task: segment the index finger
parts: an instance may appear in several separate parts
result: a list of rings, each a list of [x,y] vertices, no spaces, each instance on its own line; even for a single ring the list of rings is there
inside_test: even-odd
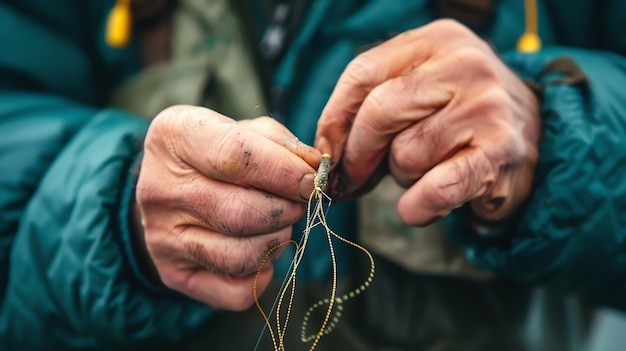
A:
[[[284,198],[296,201],[302,201],[300,183],[306,175],[316,172],[306,161],[286,148],[265,137],[240,126],[234,121],[211,110],[199,107],[186,106],[177,111],[178,116],[184,123],[174,123],[176,131],[164,131],[172,136],[170,140],[177,139],[178,143],[171,142],[167,148],[173,150],[174,155],[180,159],[179,166],[186,165],[210,178],[241,186],[257,188]]]
[[[351,194],[356,189],[360,189],[371,177],[371,173],[378,168],[385,155],[384,140],[372,140],[371,135],[377,135],[381,139],[388,139],[390,132],[378,128],[388,129],[379,123],[359,122],[357,116],[371,92],[410,69],[416,64],[420,64],[428,59],[428,50],[416,50],[418,46],[410,42],[418,40],[417,30],[402,34],[360,55],[349,64],[341,76],[318,121],[315,145],[319,151],[332,154],[336,162],[342,163],[340,182],[334,188],[343,188],[342,193]],[[362,143],[355,148],[349,149],[349,138],[355,144],[354,126],[359,124],[366,129],[360,128],[361,133],[357,133],[357,139],[366,143]],[[368,129],[370,133],[362,133]],[[369,150],[364,150],[364,145]]]
[[[453,20],[442,20],[433,25],[429,25],[405,32],[361,54],[350,62],[340,77],[335,88],[324,109],[318,122],[315,146],[322,152],[327,152],[339,159],[352,123],[364,99],[375,87],[392,78],[397,77],[427,61],[434,53],[436,49],[435,43],[450,41],[453,33],[458,33],[459,29],[464,27]]]
[[[254,119],[244,120],[238,122],[239,124],[244,126],[251,131],[264,137],[287,149],[304,160],[310,165],[315,168],[318,166],[321,158],[321,153],[317,150],[301,141],[284,125],[272,118],[268,117],[259,117]]]

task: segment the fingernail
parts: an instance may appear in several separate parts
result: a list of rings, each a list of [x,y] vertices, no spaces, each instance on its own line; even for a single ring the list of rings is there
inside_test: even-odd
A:
[[[494,212],[498,210],[503,204],[506,198],[502,197],[494,197],[496,198],[489,199],[483,202],[483,205],[485,209],[489,212]]]
[[[316,140],[315,144],[315,148],[321,152],[322,153],[330,153],[332,156],[332,151],[330,145],[328,141],[325,137],[321,136]]]
[[[297,137],[289,135],[279,134],[281,135],[278,135],[274,136],[274,141],[279,144],[288,149],[293,150],[297,149],[300,143],[299,139]]]
[[[307,174],[302,177],[302,178],[299,184],[299,196],[306,202],[309,198],[314,189],[314,174]]]

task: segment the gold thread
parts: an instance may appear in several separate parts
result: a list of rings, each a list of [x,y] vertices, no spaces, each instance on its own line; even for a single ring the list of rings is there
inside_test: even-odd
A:
[[[292,243],[298,247],[298,243],[292,240],[290,240],[285,242],[277,244],[277,245],[269,249],[264,256],[257,270],[253,283],[253,295],[255,303],[263,318],[269,330],[274,347],[275,350],[279,350],[277,346],[276,337],[268,317],[267,315],[261,306],[258,297],[257,287],[258,279],[262,270],[271,254],[278,249],[288,244]],[[293,292],[291,295],[293,296]]]
[[[329,200],[328,210],[332,202],[329,196],[325,194],[331,163],[331,156],[325,152],[322,156],[320,164],[314,178],[314,189],[307,202],[306,223],[300,245],[292,240],[277,245],[269,249],[263,258],[256,274],[253,285],[253,292],[255,303],[261,313],[271,337],[275,351],[285,351],[284,339],[292,308],[295,291],[297,270],[303,258],[312,229],[317,225],[321,225],[325,231],[329,248],[329,253],[332,265],[332,284],[329,298],[319,300],[310,307],[305,314],[301,329],[301,341],[306,342],[312,342],[309,351],[313,351],[323,335],[328,335],[338,324],[342,315],[343,303],[359,294],[368,287],[373,279],[375,271],[374,259],[369,251],[364,247],[335,233],[327,224],[323,203],[325,198]],[[257,287],[258,278],[270,255],[279,248],[293,242],[296,247],[291,269],[276,300],[276,329],[274,330],[267,315],[262,308],[258,300]],[[333,241],[333,237],[364,252],[370,260],[370,272],[365,281],[357,288],[340,297],[336,297],[337,287],[337,265]],[[311,314],[314,310],[325,305],[328,306],[319,330],[314,334],[307,336],[306,331]],[[281,309],[286,295],[289,295],[284,319],[281,324]]]

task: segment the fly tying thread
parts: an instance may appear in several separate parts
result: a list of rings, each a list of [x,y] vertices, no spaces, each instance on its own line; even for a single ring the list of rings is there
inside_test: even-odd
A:
[[[254,280],[253,291],[255,303],[265,322],[265,326],[269,331],[275,351],[285,351],[284,339],[291,312],[295,293],[296,279],[296,273],[304,255],[311,231],[316,225],[321,225],[324,229],[326,234],[332,266],[332,282],[330,296],[315,303],[307,311],[304,317],[301,330],[301,342],[312,342],[309,351],[314,350],[322,336],[330,333],[336,326],[342,315],[343,303],[359,294],[367,288],[373,280],[375,269],[374,259],[366,248],[341,236],[330,229],[327,223],[323,204],[325,199],[328,200],[327,212],[332,202],[329,196],[325,193],[328,182],[331,164],[331,156],[325,152],[322,157],[317,171],[314,178],[314,189],[309,198],[307,205],[306,225],[300,243],[291,240],[277,245],[266,253],[259,266]],[[276,328],[274,329],[268,316],[259,303],[257,291],[257,281],[261,271],[271,254],[280,248],[291,243],[296,246],[295,254],[288,274],[284,281],[279,294],[274,304],[276,319]],[[366,254],[370,262],[370,271],[368,277],[358,288],[339,297],[337,295],[337,265],[333,241],[333,237],[345,243],[358,249]],[[326,311],[320,327],[314,334],[307,335],[307,327],[312,311],[327,305]],[[281,323],[281,309],[286,296],[287,297],[287,305],[284,319]]]

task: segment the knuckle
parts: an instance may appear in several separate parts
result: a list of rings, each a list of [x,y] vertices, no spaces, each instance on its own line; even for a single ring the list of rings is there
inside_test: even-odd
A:
[[[448,209],[452,208],[457,205],[455,200],[454,191],[454,187],[450,186],[454,184],[439,184],[431,183],[427,188],[426,194],[425,198],[427,202],[433,204],[433,210]]]
[[[190,106],[182,105],[174,105],[166,108],[156,115],[151,122],[149,132],[152,131],[153,135],[156,131],[159,135],[169,134],[178,130],[180,121],[188,122],[189,118],[189,112]]]
[[[391,154],[392,159],[394,164],[394,169],[402,173],[409,173],[409,171],[415,167],[416,160],[415,158],[416,156],[414,152],[409,151],[409,148],[405,147],[398,147],[400,148],[392,149]]]
[[[454,51],[454,59],[468,72],[471,79],[492,80],[497,81],[498,79],[497,72],[493,63],[493,59],[490,54],[481,48],[473,46],[465,46]]]
[[[460,22],[454,19],[450,18],[445,18],[434,21],[427,27],[435,33],[442,34],[447,36],[451,35],[455,35],[474,36],[473,32],[466,26]]]
[[[518,144],[521,139],[520,136],[520,132],[514,124],[508,123],[503,119],[499,121],[497,136],[498,135],[497,141],[506,146],[510,146],[514,150],[518,150],[519,148]]]
[[[156,202],[160,202],[159,199],[163,197],[157,186],[150,181],[146,180],[146,176],[139,178],[136,187],[136,191],[135,198],[140,208],[145,208]]]
[[[364,100],[362,106],[361,118],[367,118],[367,123],[361,123],[362,127],[367,127],[372,130],[380,130],[385,126],[384,118],[369,118],[369,116],[386,116],[394,114],[394,111],[390,110],[396,105],[388,102],[389,94],[388,94],[385,86],[378,86],[369,93]]]
[[[390,172],[396,182],[399,185],[406,188],[413,184],[418,179],[422,172],[418,163],[418,157],[414,151],[414,148],[410,147],[400,147],[395,150],[392,149],[390,157]]]
[[[268,137],[278,133],[289,133],[278,121],[273,118],[266,116],[262,116],[252,119],[248,119],[236,122],[240,125],[243,125],[248,129],[261,135]]]
[[[511,97],[504,89],[498,88],[493,88],[486,92],[480,100],[479,106],[482,116],[487,119],[484,125],[489,125],[489,139],[492,144],[498,146],[499,153],[511,155],[519,155],[525,153],[525,145],[522,132],[521,132],[517,118],[513,109],[514,102]]]
[[[358,113],[358,118],[360,119],[359,128],[374,135],[385,135],[396,133],[405,128],[412,123],[410,119],[417,119],[413,117],[421,112],[414,111],[415,105],[420,105],[412,102],[412,98],[409,96],[414,96],[416,89],[411,85],[416,85],[412,81],[414,77],[402,76],[395,79],[390,80],[373,88],[365,98]]]
[[[177,116],[184,112],[188,110],[189,106],[185,105],[173,105],[166,108],[159,113],[157,115],[154,120],[156,120],[162,118],[167,118],[171,116]]]
[[[478,100],[478,106],[483,112],[486,117],[495,121],[508,121],[511,117],[510,108],[511,110],[511,99],[509,95],[505,90],[498,86],[493,86],[485,91]]]
[[[184,291],[184,287],[186,286],[186,276],[178,271],[178,274],[171,274],[177,272],[165,272],[161,270],[159,272],[160,278],[163,284],[170,289],[180,291]]]
[[[409,184],[400,184],[406,187],[423,175],[426,170],[439,161],[448,157],[444,156],[450,153],[450,151],[446,151],[447,147],[444,142],[441,128],[438,123],[430,119],[426,119],[412,126],[396,136],[392,142],[390,152],[390,159],[393,163],[391,169],[402,172],[406,175],[405,178],[411,178]]]
[[[354,88],[361,89],[368,89],[376,85],[380,82],[383,68],[380,63],[370,51],[362,53],[352,60],[347,66],[340,80],[340,83],[346,84]]]
[[[179,279],[177,279],[169,275],[161,275],[161,280],[164,285],[170,289],[179,291],[181,290],[180,288]]]
[[[160,112],[152,119],[151,123],[151,127],[155,126],[156,127],[169,123],[169,120],[173,118],[174,116],[179,115],[182,108],[182,106],[178,105],[173,105],[175,106],[170,106],[166,108]]]
[[[232,293],[231,297],[232,297],[231,301],[232,305],[227,309],[234,311],[243,311],[247,309],[253,305],[255,301],[254,302],[254,297],[252,289],[246,288],[248,289],[240,288],[242,289],[237,289]]]
[[[322,118],[318,119],[317,124],[317,126],[318,134],[320,130],[325,130],[323,131],[331,130],[337,125],[337,121],[335,120],[334,116],[332,116],[324,118],[328,113],[326,107],[322,114]]]
[[[275,126],[279,125],[279,122],[273,118],[272,118],[268,116],[261,116],[251,120],[253,123],[257,123],[260,125],[268,125]]]
[[[454,41],[462,44],[466,47],[473,47],[479,49],[484,52],[490,52],[491,48],[487,42],[476,35],[476,33],[463,23],[451,18],[446,18],[435,21],[428,25],[429,28],[437,38]]]
[[[155,173],[146,167],[142,167],[139,178],[138,178],[135,191],[135,200],[140,209],[145,213],[151,213],[159,210],[159,208],[167,207],[175,198],[174,193],[170,192],[167,188],[164,188]]]

